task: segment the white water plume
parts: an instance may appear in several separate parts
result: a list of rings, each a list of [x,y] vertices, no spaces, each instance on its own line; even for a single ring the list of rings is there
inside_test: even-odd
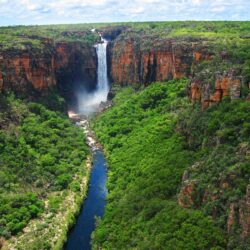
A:
[[[95,46],[96,48],[97,56],[98,60],[97,77],[97,86],[96,90],[92,93],[86,93],[88,92],[78,94],[78,100],[79,112],[87,115],[97,110],[102,102],[106,102],[109,90],[109,84],[107,74],[107,44],[108,44],[107,40],[101,38],[101,43],[99,43]]]

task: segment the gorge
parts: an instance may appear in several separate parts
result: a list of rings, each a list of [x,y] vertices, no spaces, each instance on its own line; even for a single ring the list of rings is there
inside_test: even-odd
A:
[[[89,187],[86,200],[84,201],[79,215],[73,228],[70,232],[66,243],[64,249],[69,250],[73,249],[78,250],[91,250],[91,235],[95,228],[95,224],[97,217],[101,218],[104,213],[106,194],[107,196],[106,182],[107,174],[106,161],[103,153],[100,147],[93,137],[94,132],[90,128],[88,119],[80,118],[83,115],[88,117],[93,113],[98,112],[100,104],[107,101],[107,98],[109,90],[109,84],[107,74],[107,58],[106,53],[107,41],[101,37],[101,43],[95,45],[97,53],[98,62],[97,71],[97,89],[89,93],[87,91],[78,93],[78,114],[73,117],[75,118],[79,116],[79,120],[76,124],[82,128],[87,138],[87,145],[91,148],[93,160],[93,164],[90,176]]]
[[[202,102],[203,106],[207,107],[213,103],[218,102],[225,96],[235,99],[241,97],[242,76],[241,69],[236,69],[235,67],[224,69],[224,65],[231,61],[233,65],[235,59],[224,51],[219,52],[219,50],[223,50],[207,39],[194,37],[161,38],[155,36],[142,38],[138,37],[137,33],[123,26],[105,28],[98,30],[107,38],[112,39],[108,46],[107,52],[108,62],[108,75],[111,81],[121,85],[134,84],[148,85],[152,82],[183,78],[188,76],[191,80],[189,84],[189,97],[194,102]],[[29,95],[32,99],[31,90],[33,94],[46,94],[49,88],[55,86],[66,99],[76,105],[77,93],[92,91],[97,87],[97,55],[93,45],[74,41],[66,42],[58,42],[54,43],[52,39],[40,39],[41,48],[31,50],[27,48],[19,51],[8,50],[1,53],[0,85],[0,89],[8,91],[9,90],[15,91],[19,94]],[[216,70],[212,67],[210,71],[202,68],[204,64],[208,64],[208,70],[215,61],[223,66],[223,70]],[[69,34],[65,32],[65,39],[69,36],[88,36],[84,33],[76,32]],[[206,83],[203,78],[209,78],[212,83]],[[243,40],[242,47],[247,46]],[[93,41],[98,41],[98,37]]]
[[[249,199],[249,146],[250,120],[249,22],[145,22],[147,23],[56,25],[0,28],[0,151],[1,155],[0,166],[0,246],[4,249],[74,249],[90,249],[90,240],[92,249],[174,249],[234,249],[245,250],[249,245],[250,222]],[[71,122],[67,116],[68,111],[79,114],[72,117]],[[106,190],[106,164],[108,168]],[[93,156],[93,170],[91,171],[92,152]],[[95,215],[103,217],[95,220]],[[102,144],[102,150],[96,140]],[[88,181],[90,185],[87,194]]]

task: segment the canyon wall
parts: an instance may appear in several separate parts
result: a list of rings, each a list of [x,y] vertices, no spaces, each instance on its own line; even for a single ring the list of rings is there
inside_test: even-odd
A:
[[[150,38],[148,41],[146,37],[138,39],[136,39],[129,37],[118,38],[109,45],[109,59],[108,57],[109,64],[110,78],[112,82],[122,85],[128,85],[136,83],[147,85],[152,82],[157,81],[163,81],[185,77],[190,79],[188,86],[188,95],[192,103],[201,102],[203,109],[222,100],[222,98],[227,96],[233,99],[241,98],[242,81],[243,82],[242,76],[229,67],[227,71],[217,72],[213,72],[213,79],[208,82],[206,74],[201,74],[197,68],[201,63],[213,61],[216,52],[208,42],[198,39],[190,38],[175,40],[177,39],[157,39]],[[224,60],[225,55],[222,52],[219,59]],[[203,73],[207,71],[205,69]]]
[[[56,85],[55,72],[55,62],[54,58],[50,53],[46,52],[42,52],[38,54],[26,51],[22,52],[18,51],[7,51],[0,54],[0,90],[13,90],[19,93],[27,92],[28,89],[32,88],[38,91],[46,90],[51,86]]]
[[[175,78],[187,77],[190,76],[193,54],[191,44],[184,44],[180,45],[171,39],[163,40],[165,39],[150,41],[154,43],[148,45],[147,47],[141,44],[141,42],[133,39],[127,39],[123,40],[117,40],[112,44],[111,53],[111,79],[115,82],[123,85],[137,83],[148,84],[155,81],[163,81]]]
[[[231,71],[220,73],[222,72],[215,72],[215,79],[214,88],[208,83],[204,83],[202,80],[194,78],[190,80],[189,89],[189,97],[192,102],[193,103],[197,102],[201,102],[204,109],[222,100],[223,97],[230,97],[231,100],[237,99],[241,97],[242,80],[242,76],[237,76],[233,70],[229,70]]]
[[[78,85],[88,86],[88,88],[94,88],[96,83],[96,72],[97,62],[95,50],[92,46],[87,45],[76,42],[52,43],[52,41],[46,41],[46,49],[42,50],[20,50],[4,51],[0,52],[0,91],[4,90],[7,91],[11,90],[17,93],[32,96],[34,92],[42,95],[46,93],[50,87],[57,86],[64,96],[70,96],[73,89]],[[71,92],[66,92],[71,89]]]
[[[232,175],[229,180],[221,180],[217,183],[219,184],[218,188],[220,192],[216,193],[216,194],[210,190],[212,188],[207,186],[205,190],[201,190],[198,186],[198,180],[190,178],[187,170],[183,175],[182,185],[178,197],[178,203],[181,207],[188,208],[195,208],[201,209],[209,205],[213,204],[211,214],[214,220],[218,219],[221,208],[219,205],[223,201],[224,210],[226,206],[225,229],[229,235],[239,234],[240,239],[243,239],[243,241],[247,241],[249,239],[250,229],[250,185],[248,185],[246,189],[246,193],[244,197],[238,201],[223,200],[223,197],[228,188],[231,188],[232,183],[232,178],[236,177]],[[228,249],[232,249],[229,241]],[[235,232],[235,228],[239,228],[239,231]]]
[[[107,48],[108,62],[108,74],[111,82],[122,85],[137,84],[147,85],[156,81],[163,81],[185,77],[190,79],[188,86],[188,95],[192,103],[201,102],[204,109],[222,100],[222,98],[228,96],[232,99],[240,98],[243,80],[240,74],[229,67],[227,71],[211,72],[214,76],[208,81],[209,77],[205,74],[199,72],[199,65],[205,62],[213,61],[216,53],[211,42],[196,38],[162,38],[151,36],[139,36],[131,32],[128,27],[122,26],[117,27],[108,27],[97,31],[110,41]],[[33,49],[22,51],[10,51],[0,52],[0,90],[13,90],[18,93],[28,93],[31,97],[35,92],[43,94],[52,86],[57,86],[63,96],[67,98],[75,99],[75,93],[80,90],[84,89],[91,90],[95,88],[97,80],[97,60],[95,48],[91,45],[87,45],[80,42],[55,42],[46,38],[43,42],[46,49],[37,51]],[[222,52],[220,56],[222,60],[228,59]]]
[[[75,99],[76,92],[83,90],[92,90],[96,87],[97,79],[97,57],[95,49],[93,46],[87,46],[83,44],[79,43],[70,43],[62,42],[56,44],[54,56],[55,64],[55,74],[58,88],[64,97],[71,99]]]

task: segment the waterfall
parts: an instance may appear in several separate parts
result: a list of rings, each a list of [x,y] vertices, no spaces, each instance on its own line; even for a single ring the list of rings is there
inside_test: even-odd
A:
[[[96,111],[100,106],[101,102],[106,102],[109,90],[109,83],[107,73],[107,47],[108,41],[101,37],[101,42],[96,45],[95,45],[97,56],[98,61],[97,74],[97,86],[95,91],[90,93],[78,93],[78,100],[79,112],[87,115]]]
[[[97,44],[96,46],[96,50],[98,59],[98,63],[97,78],[98,79],[97,84],[97,92],[101,93],[100,94],[100,101],[106,101],[109,90],[109,86],[107,74],[107,55],[106,50],[107,52],[107,47],[108,41],[103,38],[101,38],[101,43]]]

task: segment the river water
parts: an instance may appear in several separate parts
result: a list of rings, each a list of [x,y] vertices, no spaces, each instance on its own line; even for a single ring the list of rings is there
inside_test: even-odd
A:
[[[81,212],[77,219],[75,226],[73,227],[69,234],[67,242],[65,246],[65,250],[91,250],[90,240],[91,242],[91,234],[95,228],[95,217],[97,216],[101,217],[103,215],[105,206],[105,199],[107,194],[107,190],[105,185],[107,177],[106,168],[106,161],[102,151],[99,149],[94,152],[93,157],[93,165],[89,185],[88,194],[86,199],[83,203]]]

